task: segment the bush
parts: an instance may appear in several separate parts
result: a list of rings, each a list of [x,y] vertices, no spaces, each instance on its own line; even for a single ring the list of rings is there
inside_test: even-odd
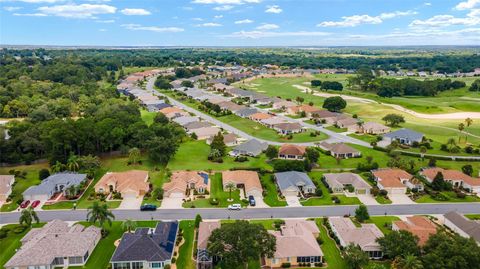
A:
[[[176,263],[176,259],[174,256],[171,260],[171,263],[174,264]]]
[[[244,162],[248,161],[248,157],[244,156],[239,156],[235,157],[234,161],[237,162]]]
[[[209,203],[212,205],[218,205],[219,203],[219,201],[215,198],[209,198]]]
[[[42,180],[50,176],[50,173],[48,169],[44,168],[40,170],[39,173],[39,179]]]
[[[3,229],[0,229],[0,239],[3,239],[7,237],[8,231]]]
[[[315,192],[315,195],[319,197],[323,196],[323,192],[321,188],[317,188]]]
[[[456,197],[461,199],[465,199],[466,195],[466,194],[460,191],[456,192]]]
[[[325,242],[323,240],[319,235],[316,239],[316,240],[319,245],[321,245]]]
[[[14,233],[19,234],[24,232],[27,228],[26,226],[20,225],[18,226],[17,226],[11,231]]]
[[[282,263],[281,267],[284,268],[290,268],[291,267],[291,263]]]

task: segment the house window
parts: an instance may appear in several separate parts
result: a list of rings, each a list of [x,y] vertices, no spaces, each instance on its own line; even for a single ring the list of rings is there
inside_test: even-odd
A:
[[[52,264],[55,265],[62,265],[64,264],[64,260],[63,257],[56,257],[53,262]]]
[[[87,261],[87,260],[89,256],[89,252],[87,251],[84,256],[83,258],[84,262]]]
[[[122,262],[118,263],[113,263],[113,269],[131,269],[130,264],[129,262],[120,263]]]
[[[155,263],[151,263],[151,268],[155,269],[158,268],[163,268],[163,262],[157,262]]]
[[[130,268],[135,269],[143,269],[143,262],[132,262],[132,267]]]
[[[69,264],[82,264],[83,262],[83,257],[81,256],[73,256],[75,257],[70,257],[68,258],[69,262]]]

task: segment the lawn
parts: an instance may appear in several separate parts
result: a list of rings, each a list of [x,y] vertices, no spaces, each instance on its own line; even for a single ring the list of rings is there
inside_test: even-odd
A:
[[[321,181],[322,173],[320,172],[310,172],[309,175],[312,181],[316,182],[318,186],[322,189],[322,193],[323,193],[322,197],[316,197],[301,201],[302,206],[312,206],[333,205],[354,205],[361,204],[360,200],[356,197],[347,197],[342,194],[331,194],[325,186]],[[340,202],[339,204],[335,204],[332,199],[332,196],[335,196],[339,198]]]
[[[430,195],[426,194],[415,200],[415,202],[420,203],[450,203],[475,202],[480,202],[480,198],[478,196],[474,196],[470,195],[462,199],[463,198],[458,198],[455,193],[456,192],[450,191],[443,191],[442,193],[449,198],[448,199],[447,201],[442,201],[436,200],[432,197]]]
[[[154,119],[157,114],[157,112],[150,112],[145,109],[143,109],[139,112],[141,112],[141,117],[144,122],[148,125],[151,125],[153,123]]]
[[[332,125],[332,126],[325,127],[325,129],[338,133],[341,133],[346,132],[349,130],[346,128],[339,128],[335,126]]]
[[[480,220],[480,214],[467,214],[464,216],[472,220]]]
[[[8,167],[0,168],[0,174],[9,174],[9,170],[16,170],[21,171],[27,173],[25,178],[16,177],[15,180],[12,192],[13,198],[11,203],[5,204],[1,207],[1,211],[4,212],[8,211],[12,211],[18,208],[18,201],[22,201],[23,199],[22,193],[30,186],[37,185],[41,182],[38,176],[39,169],[48,168],[48,163],[42,163],[40,164],[28,165],[24,165],[12,167]]]
[[[392,202],[391,200],[386,197],[381,195],[377,195],[375,198],[376,201],[380,204],[391,204]]]
[[[14,232],[15,228],[21,227],[19,224],[9,224],[0,228],[3,230],[8,229],[7,236],[0,240],[0,245],[2,249],[0,252],[0,268],[4,268],[5,263],[13,256],[18,248],[20,248],[21,244],[20,240],[27,234],[30,229],[26,229],[19,233]],[[41,227],[45,224],[41,223],[39,224],[33,224],[33,227]]]
[[[266,195],[264,197],[264,202],[268,205],[272,207],[282,207],[287,205],[287,202],[284,200],[279,200],[277,188],[276,184],[272,178],[272,174],[266,174],[260,177],[260,179],[262,183],[262,187],[264,188],[264,194],[266,191]]]
[[[176,264],[177,268],[188,269],[196,269],[196,264],[193,258],[193,249],[195,237],[194,221],[188,220],[190,221],[180,221],[180,227],[183,232],[184,242],[179,250],[179,255]]]
[[[343,259],[339,250],[334,240],[329,237],[326,229],[323,225],[323,219],[316,219],[316,223],[320,230],[320,236],[323,241],[321,248],[324,254],[324,258],[327,264],[327,269],[348,269],[349,267]]]
[[[207,159],[210,151],[210,147],[205,141],[191,140],[181,144],[177,152],[167,165],[168,169],[173,171],[180,170],[209,170],[218,171],[227,170],[235,167],[238,168],[250,168],[254,167],[267,169],[269,170],[272,168],[266,162],[266,158],[264,154],[257,157],[248,157],[248,161],[244,162],[235,162],[233,157],[228,156],[224,157],[223,163],[218,163],[212,162]]]
[[[384,234],[387,234],[391,232],[391,225],[393,221],[401,220],[398,217],[394,216],[371,216],[370,219],[366,220],[365,223],[372,223],[376,225]]]

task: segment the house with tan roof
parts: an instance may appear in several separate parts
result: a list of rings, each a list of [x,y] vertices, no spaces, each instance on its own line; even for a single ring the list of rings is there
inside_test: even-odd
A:
[[[303,126],[299,123],[295,122],[283,122],[285,123],[280,123],[273,125],[273,129],[282,135],[287,135],[296,133],[300,133],[304,131],[304,130]]]
[[[235,134],[231,133],[227,133],[229,134],[223,134],[223,140],[225,144],[227,147],[231,147],[237,145],[238,145],[238,138]],[[206,141],[206,142],[209,146],[212,142],[213,140],[213,137],[209,137]]]
[[[260,119],[260,123],[268,127],[268,128],[272,128],[277,124],[285,123],[286,121],[283,119],[279,117],[274,116],[269,118],[261,120]]]
[[[67,222],[60,220],[52,220],[41,228],[32,228],[21,240],[21,246],[9,261],[4,265],[6,269],[10,269],[43,268],[48,269],[56,267],[66,268],[70,266],[84,266],[101,238],[101,229],[97,227],[93,226],[86,227],[79,224],[75,224],[71,227]]]
[[[442,174],[445,181],[450,183],[456,188],[461,187],[475,193],[480,194],[480,178],[474,178],[468,175],[467,175],[460,171],[454,170],[450,170],[437,167],[431,168],[425,168],[420,171],[420,175],[422,175],[427,181],[431,183],[437,174],[440,173]]]
[[[236,103],[229,101],[225,101],[218,103],[218,104],[221,109],[226,111],[230,111],[234,112],[245,108],[245,106],[236,104]]]
[[[306,151],[306,147],[305,146],[301,146],[290,144],[282,144],[282,145],[279,150],[278,154],[278,158],[280,159],[293,160],[304,160]]]
[[[324,178],[328,185],[329,189],[331,189],[333,193],[343,193],[346,188],[352,186],[355,194],[370,194],[371,186],[357,174],[346,172],[344,173],[328,173],[323,175]]]
[[[323,262],[323,257],[324,255],[316,239],[319,236],[320,232],[314,221],[298,220],[291,219],[285,220],[285,224],[281,226],[279,231],[268,231],[276,237],[276,249],[273,258],[265,258],[265,267],[274,268],[281,268],[283,264],[289,263],[291,266],[295,267],[301,264],[307,264],[307,267],[313,266],[317,263]]]
[[[188,197],[191,192],[196,192],[202,195],[206,191],[210,191],[210,182],[209,177],[207,173],[202,171],[175,171],[170,178],[170,182],[163,183],[164,195],[165,197],[182,198]]]
[[[137,197],[142,196],[150,190],[148,179],[149,179],[148,171],[140,170],[131,170],[124,172],[107,172],[95,185],[95,192],[109,194],[115,192],[120,192],[123,198],[130,197]]]
[[[349,116],[348,116],[344,118],[339,120],[335,123],[338,128],[347,128],[351,126],[358,126],[358,120]]]
[[[189,114],[185,111],[176,107],[167,107],[160,110],[158,111],[165,115],[168,119],[173,119],[177,117],[185,116],[189,116]]]
[[[216,260],[216,257],[212,257],[207,250],[208,240],[213,231],[221,227],[220,221],[202,221],[199,225],[198,231],[197,248],[197,269],[212,269]]]
[[[286,109],[286,113],[290,115],[295,115],[305,112],[306,117],[311,117],[315,114],[317,114],[321,112],[322,110],[313,106],[307,105],[300,105],[298,106],[290,107]]]
[[[325,120],[336,117],[337,115],[336,113],[328,111],[329,110],[319,110],[312,114],[312,118],[321,120]]]
[[[347,127],[349,132],[353,132],[360,133],[376,135],[380,134],[384,134],[390,132],[390,127],[384,125],[379,123],[373,122],[368,122],[364,123],[360,126],[356,124]]]
[[[397,231],[402,230],[407,231],[411,233],[419,238],[419,245],[422,246],[426,243],[429,237],[437,232],[437,226],[431,221],[427,217],[421,216],[412,216],[407,218],[404,220],[400,220],[392,222],[392,230]]]
[[[244,190],[245,197],[251,196],[262,198],[262,194],[263,190],[257,171],[239,170],[233,170],[231,171],[222,171],[222,182],[224,190],[227,190],[227,184],[231,183],[235,184],[237,188]]]
[[[222,130],[217,127],[210,126],[212,127],[205,127],[194,129],[190,132],[194,133],[197,137],[197,140],[205,140],[214,136],[218,134]]]
[[[383,234],[378,227],[374,224],[361,224],[360,228],[354,224],[350,218],[340,217],[330,217],[328,221],[333,232],[339,240],[341,246],[346,247],[351,244],[358,245],[362,250],[368,254],[371,259],[380,259],[384,256],[380,246],[376,241],[379,238],[383,237]]]
[[[271,118],[274,116],[266,113],[260,112],[258,112],[249,116],[248,117],[249,119],[254,121],[259,122],[266,119]]]
[[[338,158],[345,159],[359,157],[361,156],[361,152],[358,150],[344,143],[335,143],[331,144],[326,142],[320,142],[319,147],[326,151],[329,151],[331,156]]]
[[[0,206],[7,201],[8,198],[12,191],[12,189],[15,179],[14,175],[0,175]]]
[[[292,107],[296,106],[296,103],[292,102],[293,101],[282,100],[278,100],[272,104],[272,108],[276,110],[280,110],[284,111],[289,108]]]
[[[379,189],[385,190],[390,194],[403,194],[407,192],[407,188],[411,189],[416,188],[421,191],[423,189],[423,185],[409,173],[403,170],[396,168],[388,168],[384,169],[380,169],[372,171],[372,173]]]

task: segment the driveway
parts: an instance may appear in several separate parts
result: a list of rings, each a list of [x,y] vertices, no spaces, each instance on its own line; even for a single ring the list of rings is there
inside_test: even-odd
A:
[[[169,197],[164,197],[162,201],[161,206],[160,208],[165,209],[175,209],[184,208],[182,207],[183,201],[183,197],[178,197],[173,196]]]
[[[379,204],[372,195],[364,194],[359,194],[355,196],[361,201],[359,202],[363,203],[365,205],[379,205]]]
[[[415,204],[415,202],[410,199],[406,194],[388,194],[389,199],[392,201],[392,204]]]
[[[254,196],[255,201],[256,205],[254,207],[248,206],[250,208],[269,208],[269,207],[264,201],[262,196]]]
[[[293,196],[286,196],[285,198],[287,202],[288,205],[286,206],[291,207],[302,207],[301,202],[300,204],[299,197],[291,195]]]
[[[142,204],[143,200],[143,195],[141,196],[136,197],[134,196],[128,196],[124,197],[118,209],[139,209]]]

